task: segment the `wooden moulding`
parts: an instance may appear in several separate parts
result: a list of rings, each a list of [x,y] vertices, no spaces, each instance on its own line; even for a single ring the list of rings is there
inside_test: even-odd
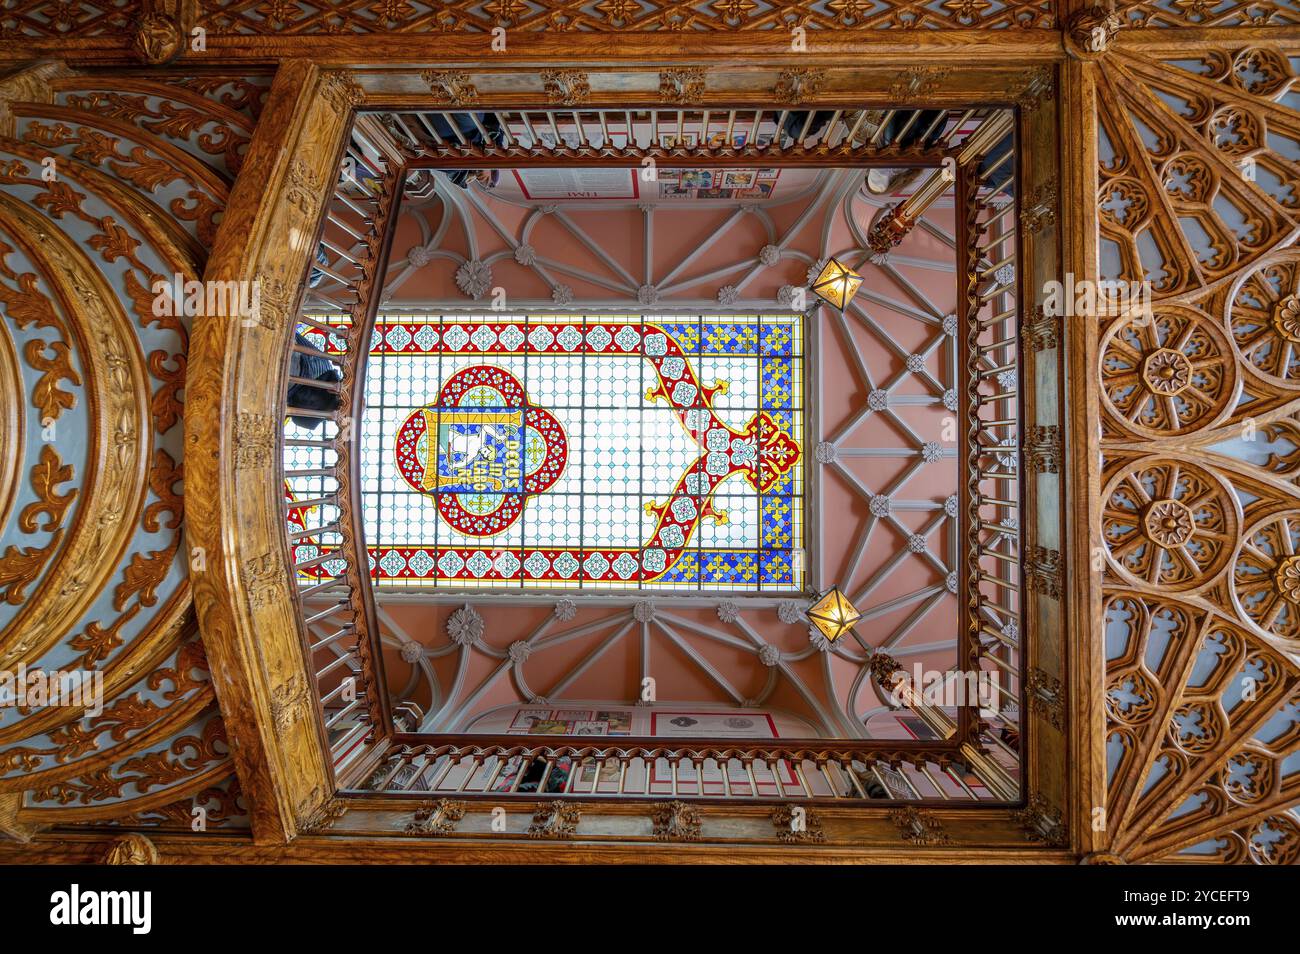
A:
[[[664,800],[594,803],[566,799],[563,816],[556,824],[554,797],[506,802],[504,820],[488,802],[458,801],[454,795],[444,799],[349,798],[333,802],[290,844],[254,844],[239,832],[147,831],[163,863],[383,863],[476,862],[519,863],[608,862],[779,863],[1072,863],[1077,859],[1061,845],[1060,829],[1026,811],[1002,808],[972,809],[923,806],[855,808],[805,805],[797,828],[791,825],[791,805],[739,805],[681,804],[680,814],[690,820],[689,831],[662,828]],[[89,832],[64,829],[37,834],[21,848],[23,860],[32,863],[66,863],[98,859],[121,831]],[[0,843],[0,863],[16,856],[10,847]]]
[[[588,62],[681,63],[729,58],[741,62],[753,57],[782,58],[792,65],[806,64],[810,56],[836,57],[847,63],[868,52],[875,56],[896,55],[899,63],[914,64],[919,57],[964,61],[984,57],[1005,58],[1008,62],[1047,61],[1064,55],[1058,30],[811,30],[806,34],[807,52],[793,52],[790,31],[752,29],[734,33],[665,31],[655,32],[506,31],[507,51],[492,51],[493,34],[486,32],[375,33],[259,36],[207,34],[205,51],[196,52],[184,41],[171,63],[201,65],[235,62],[268,62],[293,58],[309,59],[321,65],[350,66],[366,63],[430,63],[430,42],[436,38],[438,63],[491,63],[502,60],[563,65]],[[24,61],[36,56],[59,56],[79,65],[140,65],[141,56],[131,48],[131,34],[65,39],[28,38],[0,41],[0,60]]]
[[[210,255],[205,280],[259,282],[261,289],[260,319],[218,315],[196,317],[191,338],[185,422],[187,527],[195,606],[234,760],[250,808],[254,840],[261,843],[287,841],[335,789],[327,743],[309,689],[313,684],[290,591],[293,576],[282,523],[274,428],[249,426],[249,422],[276,421],[283,407],[285,365],[297,302],[292,290],[301,288],[350,123],[352,105],[337,74],[322,73],[314,64],[294,61],[279,70]]]
[[[1062,506],[1069,515],[1064,546],[1068,566],[1066,599],[1072,607],[1064,625],[1065,685],[1070,776],[1068,827],[1074,835],[1076,849],[1084,854],[1100,849],[1094,810],[1106,806],[1105,716],[1103,707],[1105,678],[1101,616],[1101,572],[1094,567],[1093,548],[1100,546],[1100,451],[1099,447],[1100,389],[1096,373],[1098,326],[1096,317],[1077,316],[1065,319],[1059,335],[1065,355],[1064,382],[1070,396],[1063,435],[1066,448]],[[1104,67],[1091,63],[1070,62],[1062,69],[1060,198],[1063,271],[1073,272],[1076,281],[1098,278],[1096,71]]]

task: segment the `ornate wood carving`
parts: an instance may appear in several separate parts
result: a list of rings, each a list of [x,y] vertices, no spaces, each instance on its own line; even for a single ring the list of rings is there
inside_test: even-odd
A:
[[[458,107],[472,106],[478,102],[479,94],[468,73],[461,71],[435,70],[426,70],[421,73],[422,78],[429,84],[434,100],[437,104]]]
[[[1053,67],[1037,67],[1025,72],[1020,79],[1012,86],[1011,95],[1022,110],[1032,111],[1038,108],[1042,102],[1053,95],[1055,88]]]
[[[346,814],[349,808],[348,804],[343,800],[330,797],[323,802],[301,823],[300,830],[305,833],[316,834],[328,831]]]
[[[1028,474],[1055,473],[1060,472],[1062,459],[1062,446],[1059,425],[1035,425],[1030,428],[1025,442],[1024,453],[1025,466]]]
[[[131,51],[143,62],[152,66],[164,64],[174,59],[181,48],[184,39],[179,22],[175,17],[159,12],[149,12],[134,22],[130,43]]]
[[[1078,9],[1068,17],[1065,24],[1064,35],[1065,46],[1070,55],[1080,59],[1091,60],[1101,57],[1109,50],[1116,35],[1125,22],[1121,14],[1100,4]]]
[[[235,424],[235,466],[237,470],[264,468],[270,466],[277,443],[275,430],[277,422],[275,418],[270,415],[246,412],[238,415]]]
[[[805,806],[785,804],[773,809],[770,819],[776,833],[776,839],[785,844],[823,844],[827,840],[820,816]]]
[[[534,814],[532,822],[527,830],[528,836],[533,838],[554,839],[572,839],[580,821],[581,813],[579,808],[575,803],[556,800],[548,805],[540,806]]]
[[[116,840],[104,855],[103,863],[107,865],[153,865],[159,863],[159,854],[153,843],[146,837],[137,833],[129,833]]]
[[[1029,233],[1036,233],[1057,223],[1057,185],[1054,179],[1039,185],[1029,192],[1024,201],[1020,217],[1021,226]]]
[[[220,449],[187,462],[186,481],[191,495],[190,540],[208,554],[204,571],[193,574],[196,608],[240,772],[241,785],[250,802],[254,837],[266,840],[287,839],[335,788],[329,761],[316,720],[294,717],[281,732],[271,703],[281,691],[280,723],[298,708],[280,687],[311,684],[292,603],[272,597],[275,576],[286,586],[291,577],[278,518],[282,506],[273,466],[233,468],[238,445],[235,423],[241,414],[273,416],[279,403],[273,383],[282,381],[280,358],[289,348],[288,309],[251,327],[220,314],[195,320],[189,366],[187,440]],[[307,245],[289,241],[290,230],[315,235],[322,184],[333,181],[350,104],[326,91],[346,88],[347,78],[330,79],[307,64],[284,66],[278,74],[216,240],[205,278],[220,281],[258,276],[261,281],[295,288],[305,267]],[[224,531],[227,526],[241,527],[236,535]]]
[[[544,92],[550,102],[565,106],[577,106],[586,103],[590,96],[591,90],[587,73],[580,70],[543,70],[541,76],[544,86]]]
[[[1026,551],[1025,577],[1026,585],[1035,592],[1056,599],[1060,598],[1062,589],[1061,568],[1061,557],[1059,551],[1039,546],[1031,546]]]
[[[1059,730],[1064,728],[1064,711],[1065,699],[1061,681],[1039,669],[1031,667],[1026,675],[1025,684],[1025,693],[1030,711],[1044,719]]]
[[[1095,117],[1113,156],[1096,169],[1071,169],[1069,137],[1063,139],[1060,230],[1096,215],[1098,235],[1076,233],[1068,241],[1116,246],[1119,263],[1105,274],[1138,281],[1150,273],[1158,285],[1152,321],[1090,315],[1086,347],[1072,326],[1035,309],[1025,322],[1024,340],[1034,354],[1067,345],[1073,380],[1094,404],[1071,410],[1073,454],[1104,460],[1094,487],[1048,438],[1025,449],[1028,469],[1068,480],[1076,511],[1100,529],[1086,544],[1104,557],[1105,604],[1078,610],[1127,635],[1092,697],[1029,669],[1025,689],[1030,709],[1047,705],[1041,690],[1095,710],[1120,759],[1106,797],[1107,827],[1085,860],[1155,860],[1207,842],[1213,860],[1275,863],[1295,857],[1294,783],[1280,768],[1297,744],[1284,717],[1295,705],[1300,572],[1287,551],[1297,520],[1294,455],[1284,443],[1299,432],[1293,350],[1296,328],[1295,161],[1268,149],[1270,133],[1296,138],[1296,119],[1282,99],[1296,82],[1288,50],[1258,41],[1253,26],[1297,23],[1289,5],[1263,0],[1215,6],[1126,3],[1122,36],[1107,46],[1105,74],[1084,56],[1062,68],[1062,103]],[[119,689],[145,661],[164,658],[181,636],[170,622],[128,641],[130,617],[165,603],[167,620],[180,619],[186,598],[170,599],[167,567],[190,556],[158,546],[135,552],[126,542],[146,518],[180,533],[179,458],[154,455],[148,439],[180,414],[179,381],[205,392],[205,416],[186,436],[196,446],[216,432],[220,465],[206,464],[218,515],[208,527],[237,527],[260,545],[246,553],[206,553],[230,576],[218,602],[243,619],[206,618],[224,687],[243,674],[231,660],[251,654],[252,636],[283,601],[268,584],[284,560],[274,524],[259,528],[254,509],[222,522],[271,465],[257,452],[239,455],[239,414],[266,414],[224,365],[212,376],[212,354],[249,356],[247,374],[274,381],[280,371],[254,356],[275,353],[287,339],[298,273],[286,261],[261,259],[285,294],[239,341],[196,345],[207,363],[188,372],[171,358],[124,383],[110,339],[89,338],[87,351],[112,356],[99,368],[78,366],[72,336],[15,354],[8,366],[45,381],[24,413],[66,416],[84,404],[62,397],[90,387],[133,415],[138,480],[107,547],[132,568],[117,617],[0,636],[4,659],[37,658],[72,627],[81,658],[108,667]],[[75,310],[120,329],[135,323],[153,275],[132,243],[145,234],[170,249],[156,261],[191,274],[202,255],[188,228],[214,223],[221,202],[149,221],[140,190],[168,175],[155,154],[135,161],[115,144],[75,169],[66,188],[30,182],[43,151],[84,147],[90,125],[51,115],[39,130],[11,106],[0,111],[0,134],[20,142],[6,159],[24,162],[4,188],[41,190],[47,210],[84,221],[96,245],[62,249],[35,268],[8,260],[6,315],[20,314],[14,302],[60,318]],[[159,799],[137,809],[162,811],[203,774],[230,770],[214,753],[215,737],[190,732],[144,742],[127,777],[120,761],[62,775],[43,789],[48,798],[122,814],[112,795],[125,778],[148,780]],[[49,537],[23,542],[16,552],[49,549],[50,571],[12,573],[29,606],[36,605],[73,538],[81,508],[98,511],[105,487],[55,479],[72,459],[57,448],[48,463],[33,451],[15,472],[49,494],[15,516]],[[141,5],[127,3],[101,15],[22,0],[22,36],[6,25],[0,44],[64,43],[99,37],[107,59],[126,51]],[[1039,3],[937,12],[900,2],[861,16],[800,8],[811,30],[872,30],[905,13],[930,26],[1055,25],[1052,11]],[[240,765],[254,786],[263,835],[278,828],[266,815],[307,813],[333,790],[309,757],[304,774],[316,780],[285,798],[275,788],[302,766],[278,749],[252,746],[275,783]],[[584,10],[573,32],[654,33],[685,22],[702,33],[744,33],[754,17],[653,4],[645,13],[605,17]],[[312,29],[312,4],[270,23],[243,0],[224,0],[199,11],[212,33],[278,43]],[[302,114],[275,106],[281,144],[308,142],[316,151],[290,149],[309,163],[293,216],[310,232],[310,195],[330,180],[336,116],[318,141],[303,132]],[[70,91],[71,108],[139,130],[167,119],[149,102],[136,102],[135,77],[118,91]],[[292,684],[278,671],[245,699],[226,687],[222,702],[243,743],[252,725],[274,726],[272,687]],[[1030,590],[1049,599],[1088,589],[1061,577],[1062,552],[1041,546],[1025,554]],[[457,2],[424,21],[398,13],[386,31],[469,33],[482,15]],[[1055,65],[1042,65],[1009,88],[1026,113],[1041,113],[1054,95]],[[1054,229],[1054,202],[1042,177],[1020,197],[1028,237]],[[1167,59],[1157,34],[1195,27],[1197,70]],[[338,117],[362,101],[355,78],[323,83],[318,97]],[[254,142],[258,186],[286,207],[285,175]],[[44,223],[6,206],[6,244],[39,259],[41,242],[20,248],[12,238]],[[140,727],[161,703],[125,697],[114,711],[119,725]],[[1029,828],[1055,832],[1054,810],[1030,796]],[[373,14],[365,3],[341,20],[342,32],[372,32]],[[1249,433],[1273,446],[1254,456],[1226,452],[1222,446]],[[232,172],[248,142],[229,126],[242,145],[207,155]],[[1078,277],[1102,278],[1088,252],[1067,256]],[[511,27],[540,31],[552,9],[543,3]],[[169,751],[172,736],[204,754],[182,766]],[[84,606],[98,588],[80,572],[67,574]],[[91,190],[111,203],[95,215],[71,193]],[[251,186],[231,206],[247,225]],[[205,466],[197,451],[185,466],[187,486]],[[1101,448],[1078,439],[1101,420]],[[1249,674],[1255,698],[1238,698],[1241,671]],[[141,294],[115,287],[127,267]],[[0,749],[18,764],[46,755]],[[21,283],[26,273],[39,274],[34,298]],[[1225,42],[1233,26],[1245,26],[1240,42]],[[196,126],[171,137],[192,145]],[[116,227],[85,221],[112,213]],[[56,257],[75,264],[63,273],[49,262]],[[68,752],[89,744],[67,734]]]
[[[1105,782],[1104,826],[1087,861],[1209,860],[1224,863],[1269,863],[1294,854],[1295,820],[1278,809],[1300,802],[1299,779],[1282,779],[1277,766],[1300,746],[1295,651],[1300,628],[1291,557],[1297,497],[1290,451],[1272,443],[1291,431],[1300,397],[1294,378],[1289,299],[1299,288],[1294,267],[1297,199],[1288,184],[1300,181],[1300,167],[1270,149],[1270,137],[1300,135],[1300,118],[1280,103],[1296,72],[1277,50],[1224,36],[1192,53],[1189,63],[1130,44],[1138,32],[1126,29],[1107,55],[1105,71],[1088,68],[1081,85],[1095,94],[1097,124],[1110,149],[1090,171],[1100,240],[1112,252],[1104,276],[1150,285],[1150,309],[1097,308],[1095,375],[1098,405],[1087,410],[1101,423],[1098,497],[1103,596],[1093,637],[1108,646],[1102,686],[1106,745],[1113,763]],[[1126,28],[1241,22],[1245,7],[1162,10],[1137,2],[1124,11]],[[1249,11],[1266,21],[1279,14],[1270,4]]]
[[[189,330],[185,313],[156,307],[154,285],[196,277],[250,120],[192,87],[137,77],[114,79],[112,93],[58,65],[48,64],[10,76],[0,90],[0,175],[5,181],[0,212],[0,292],[10,321],[0,334],[0,376],[30,394],[30,415],[40,423],[41,440],[5,449],[31,458],[12,473],[28,474],[35,497],[13,514],[0,497],[7,553],[43,550],[48,566],[23,568],[22,586],[8,585],[10,600],[21,590],[20,608],[0,636],[0,666],[94,670],[102,677],[102,712],[88,716],[86,704],[30,708],[0,730],[0,786],[16,830],[140,814],[220,782],[231,774],[225,735],[193,624],[182,539],[180,432]],[[192,190],[184,200],[158,196],[177,182]]]
[[[925,847],[949,845],[951,841],[939,819],[928,810],[911,806],[891,812],[891,818],[895,823],[903,840],[913,845]]]
[[[817,68],[802,67],[783,70],[773,92],[774,101],[782,105],[798,105],[813,97],[821,90],[826,78],[826,70]]]
[[[705,90],[705,70],[701,68],[663,70],[659,74],[659,98],[661,103],[683,105],[699,101]]]
[[[432,804],[427,805],[418,809],[405,829],[405,834],[427,836],[442,836],[454,832],[457,824],[466,814],[468,806],[464,802],[443,798]]]
[[[1025,808],[1015,813],[1014,817],[1022,825],[1029,840],[1051,846],[1062,847],[1068,842],[1068,836],[1063,824],[1061,812],[1050,804],[1040,793],[1032,793]]]
[[[661,803],[655,810],[653,834],[658,841],[699,841],[701,832],[701,822],[698,810],[690,804],[675,800],[671,802]]]
[[[18,814],[22,806],[23,796],[20,791],[10,793],[0,793],[0,834],[14,841],[27,844],[40,829],[40,826],[19,820]]]
[[[930,95],[938,89],[943,81],[951,72],[951,68],[928,66],[914,66],[903,70],[890,88],[890,97],[904,104]]]

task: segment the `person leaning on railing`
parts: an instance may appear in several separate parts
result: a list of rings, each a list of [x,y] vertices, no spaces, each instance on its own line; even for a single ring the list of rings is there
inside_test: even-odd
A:
[[[342,374],[338,368],[318,351],[311,342],[300,333],[295,332],[296,344],[312,349],[313,353],[304,353],[296,349],[292,354],[289,371],[291,377],[334,383],[342,381]],[[339,396],[336,391],[292,381],[287,391],[287,405],[291,408],[322,412],[333,412],[339,408]],[[293,415],[292,420],[296,426],[310,430],[316,430],[322,422],[321,418]]]
[[[434,114],[429,122],[440,138],[452,146],[460,145],[463,137],[465,144],[476,147],[503,144],[506,135],[495,114],[487,113],[453,113],[449,114]],[[468,188],[473,181],[489,188],[494,187],[499,180],[499,170],[477,169],[441,170],[454,184],[463,189]]]

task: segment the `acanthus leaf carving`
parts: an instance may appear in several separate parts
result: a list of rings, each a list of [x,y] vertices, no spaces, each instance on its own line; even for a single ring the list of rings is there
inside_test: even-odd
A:
[[[677,800],[656,805],[654,817],[653,835],[658,841],[699,841],[701,833],[701,822],[699,812],[693,805]]]
[[[0,557],[0,593],[10,605],[21,605],[26,599],[26,590],[38,577],[62,539],[64,531],[60,528],[44,547],[32,547],[20,548],[15,545],[8,546]]]
[[[31,470],[31,481],[38,500],[24,507],[19,516],[19,527],[26,533],[35,533],[38,528],[38,515],[46,514],[43,530],[53,531],[62,525],[66,512],[78,494],[76,487],[62,493],[58,492],[58,485],[74,480],[74,472],[71,464],[64,464],[53,446],[47,444],[42,447],[39,461]]]
[[[38,338],[26,342],[23,351],[25,359],[32,368],[42,373],[32,392],[32,402],[41,413],[41,421],[57,420],[63,411],[71,409],[75,404],[75,395],[59,387],[62,380],[76,386],[82,385],[81,377],[72,366],[69,346],[63,341],[47,342]],[[46,357],[47,348],[53,357]]]

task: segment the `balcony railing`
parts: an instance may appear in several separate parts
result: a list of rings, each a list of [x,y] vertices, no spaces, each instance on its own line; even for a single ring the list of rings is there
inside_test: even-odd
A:
[[[656,739],[623,739],[616,743],[537,744],[514,737],[461,737],[445,740],[423,740],[418,736],[398,736],[383,762],[359,791],[367,793],[474,796],[496,798],[539,796],[577,796],[601,799],[652,797],[762,801],[843,800],[986,802],[1000,798],[939,744],[929,751],[915,747],[864,755],[854,743],[717,744],[667,745]]]
[[[416,168],[462,162],[482,167],[559,162],[593,165],[664,161],[671,164],[750,163],[779,162],[784,165],[833,165],[888,160],[899,165],[937,165],[949,149],[961,146],[988,110],[802,109],[693,109],[570,109],[467,111],[398,111],[378,114],[380,122]]]
[[[960,317],[959,335],[964,344],[967,411],[963,460],[966,489],[962,528],[965,616],[960,668],[967,671],[992,670],[999,677],[991,682],[1000,697],[989,720],[971,719],[963,736],[988,748],[994,761],[1017,778],[1020,756],[1022,589],[1022,410],[1018,283],[1019,247],[1014,149],[999,150],[993,143],[964,172],[958,189],[964,236],[964,310]],[[1009,113],[1000,132],[988,138],[1013,134]]]
[[[282,445],[284,504],[288,539],[298,586],[296,598],[336,772],[351,764],[377,736],[376,727],[389,725],[388,702],[376,665],[379,633],[364,542],[356,477],[365,359],[391,234],[388,226],[397,201],[400,170],[378,161],[354,143],[349,150],[345,174],[333,192],[319,245],[347,263],[353,274],[341,274],[318,259],[312,262],[307,278],[308,288],[329,287],[331,301],[341,304],[349,318],[348,326],[330,325],[306,314],[298,315],[290,358]],[[357,168],[376,171],[374,177],[356,174]],[[311,310],[309,290],[303,311]]]

